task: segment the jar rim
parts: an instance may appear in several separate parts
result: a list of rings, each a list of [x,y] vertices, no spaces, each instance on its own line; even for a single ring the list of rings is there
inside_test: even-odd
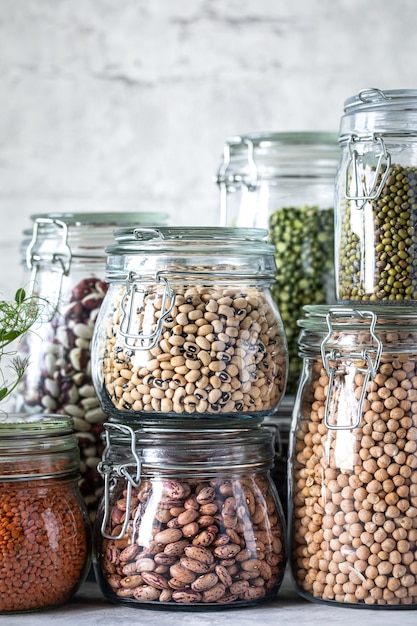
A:
[[[362,90],[357,94],[346,99],[344,103],[344,111],[349,113],[363,110],[376,109],[382,107],[392,107],[404,109],[417,107],[417,90],[413,89],[403,89],[383,90],[376,88],[369,88]]]
[[[127,224],[159,225],[164,223],[168,217],[168,213],[158,212],[125,212],[111,211],[109,212],[54,212],[38,213],[30,215],[31,221],[35,221],[44,219],[59,220],[63,222],[68,226],[76,227],[83,226],[113,226],[115,227]]]
[[[376,318],[376,326],[381,327],[385,330],[392,328],[399,329],[403,326],[407,328],[417,328],[417,309],[415,305],[402,303],[394,305],[384,304],[376,304],[372,303],[372,306],[362,304],[350,303],[348,304],[312,305],[303,306],[305,317],[298,320],[297,324],[300,328],[308,330],[319,330],[327,328],[327,320],[329,314],[334,315],[334,320],[333,327],[340,327],[352,329],[363,328],[362,315],[368,313],[372,313]]]
[[[252,191],[263,181],[271,182],[283,178],[298,178],[319,179],[323,177],[333,179],[336,174],[339,155],[338,134],[334,132],[317,131],[297,131],[293,132],[263,132],[232,136],[225,140],[223,155],[217,172],[216,181],[218,185],[225,184],[238,187],[242,184],[248,185]]]
[[[218,254],[224,253],[231,254],[274,254],[274,247],[267,242],[268,230],[259,228],[207,227],[172,227],[144,228],[140,227],[134,228],[128,227],[114,230],[114,235],[116,243],[105,248],[107,254],[151,254],[155,253],[159,255],[171,252],[178,254],[202,252],[207,253],[208,249],[212,249]]]
[[[40,437],[59,436],[73,433],[73,417],[59,414],[42,414],[38,413],[34,414],[24,413],[7,413],[4,417],[0,417],[0,440],[21,438],[24,437]]]

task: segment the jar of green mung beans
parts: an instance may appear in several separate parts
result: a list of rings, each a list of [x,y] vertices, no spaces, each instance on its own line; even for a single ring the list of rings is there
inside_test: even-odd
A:
[[[287,338],[289,354],[289,370],[287,386],[287,394],[295,395],[301,365],[297,342],[298,333],[297,320],[303,316],[303,305],[335,302],[334,273],[334,222],[333,215],[335,179],[339,154],[337,133],[321,132],[296,132],[274,133],[262,132],[228,138],[225,143],[223,156],[217,174],[217,182],[220,192],[221,219],[225,225],[268,228],[270,241],[274,245],[277,270],[271,290],[280,311]]]
[[[415,231],[417,216],[417,90],[395,90],[383,91],[373,88],[364,90],[344,102],[344,114],[341,119],[339,140],[341,147],[340,161],[336,187],[336,275],[337,297],[340,302],[361,301],[374,301],[391,304],[417,299],[417,238]]]

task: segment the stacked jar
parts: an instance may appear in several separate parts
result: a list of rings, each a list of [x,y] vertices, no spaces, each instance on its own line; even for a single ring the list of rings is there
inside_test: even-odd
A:
[[[290,532],[292,571],[299,593],[307,599],[358,607],[417,608],[417,353],[416,270],[417,264],[415,235],[417,178],[417,91],[401,90],[383,92],[376,89],[369,89],[346,101],[340,129],[341,155],[336,185],[335,254],[337,295],[338,303],[332,307],[306,307],[306,318],[300,321],[301,333],[299,339],[303,368],[293,414],[293,436],[291,441]]]
[[[95,545],[95,572],[104,595],[113,602],[136,606],[203,610],[251,605],[274,597],[283,579],[286,557],[283,516],[279,498],[269,472],[275,459],[272,432],[261,421],[276,409],[284,393],[287,373],[287,354],[282,322],[269,290],[275,271],[273,251],[266,242],[267,232],[259,229],[219,228],[126,228],[115,230],[115,245],[107,247],[106,281],[109,285],[95,325],[92,347],[93,382],[102,407],[109,418],[105,426],[105,448],[99,468],[105,479],[105,492],[97,513]]]
[[[96,468],[102,453],[101,433],[106,416],[101,408],[93,387],[91,377],[91,342],[95,320],[107,288],[104,280],[106,259],[104,247],[113,241],[113,229],[134,222],[145,226],[165,224],[167,215],[158,213],[49,213],[32,215],[32,228],[24,233],[22,253],[26,271],[30,270],[25,286],[43,298],[47,304],[39,327],[22,341],[21,348],[29,356],[28,367],[14,400],[13,410],[17,412],[65,414],[71,416],[80,449],[81,478],[80,487],[92,520],[103,489],[103,481]]]

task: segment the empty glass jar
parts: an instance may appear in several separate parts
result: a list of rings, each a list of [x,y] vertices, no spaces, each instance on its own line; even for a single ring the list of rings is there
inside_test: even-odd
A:
[[[93,381],[103,409],[112,419],[139,419],[211,418],[231,418],[243,415],[258,418],[274,412],[284,394],[287,370],[286,342],[280,316],[269,289],[274,279],[275,266],[272,247],[265,242],[267,232],[260,229],[197,228],[162,228],[156,229],[120,229],[115,232],[116,244],[107,248],[108,256],[106,276],[109,286],[98,316],[93,338]]]
[[[284,574],[286,557],[283,517],[278,496],[269,473],[274,457],[271,432],[261,427],[249,428],[189,430],[185,424],[174,429],[132,428],[124,424],[109,423],[105,425],[106,447],[100,468],[106,478],[106,489],[96,518],[95,563],[96,577],[105,597],[115,603],[136,607],[150,606],[161,609],[205,610],[254,605],[273,598],[279,589]]]

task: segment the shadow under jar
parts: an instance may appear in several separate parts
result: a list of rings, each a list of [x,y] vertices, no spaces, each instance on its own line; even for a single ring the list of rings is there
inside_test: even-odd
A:
[[[113,419],[124,420],[131,418],[170,420],[186,416],[197,418],[226,418],[246,416],[259,419],[275,410],[284,394],[287,370],[287,354],[285,337],[279,312],[271,296],[269,287],[274,278],[275,265],[272,248],[264,241],[268,232],[260,229],[197,228],[167,228],[151,229],[135,228],[115,231],[116,245],[108,248],[106,279],[109,285],[98,316],[93,338],[93,382],[104,411]]]
[[[69,600],[75,593],[85,578],[90,564],[91,528],[86,508],[78,486],[80,461],[77,440],[73,432],[71,418],[60,415],[36,415],[12,414],[0,423],[0,614],[38,611],[58,606]]]
[[[417,313],[415,307],[373,306],[371,310],[362,305],[353,308],[306,307],[306,319],[301,321],[300,347],[303,358],[303,371],[294,409],[290,450],[291,466],[289,512],[291,567],[298,592],[306,599],[357,607],[408,609],[417,607]]]
[[[174,429],[143,428],[134,430],[125,424],[109,423],[104,426],[107,444],[100,467],[107,485],[96,517],[94,566],[97,580],[106,598],[117,604],[163,609],[203,610],[254,605],[274,598],[282,582],[286,560],[285,535],[283,517],[278,495],[269,473],[274,456],[271,432],[261,427],[246,429],[206,429],[199,431],[178,427]]]

